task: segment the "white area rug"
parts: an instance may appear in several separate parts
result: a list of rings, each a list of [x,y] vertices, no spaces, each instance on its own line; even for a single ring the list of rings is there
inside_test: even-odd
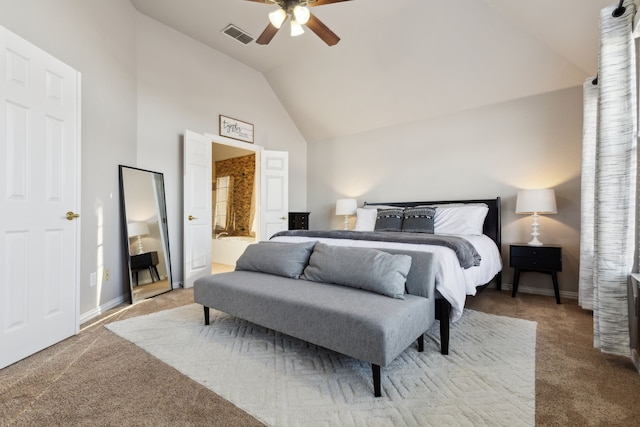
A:
[[[413,345],[388,366],[382,368],[382,398],[374,398],[371,368],[368,364],[272,331],[211,309],[211,326],[204,326],[202,305],[193,304],[106,325],[111,331],[132,342],[189,377],[220,395],[268,425],[281,426],[535,426],[535,362],[536,322],[465,310],[463,317],[452,325],[450,355],[440,355],[438,322],[429,332],[423,354]]]

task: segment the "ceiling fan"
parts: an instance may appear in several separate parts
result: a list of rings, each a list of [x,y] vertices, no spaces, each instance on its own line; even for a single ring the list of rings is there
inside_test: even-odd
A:
[[[301,25],[305,25],[310,29],[324,41],[327,45],[332,46],[339,42],[340,38],[308,10],[308,7],[312,7],[341,2],[351,0],[245,0],[249,1],[270,4],[277,4],[280,8],[270,13],[269,16],[270,23],[255,42],[264,46],[269,43],[287,19],[290,19],[291,25],[291,36],[297,36],[305,32]]]

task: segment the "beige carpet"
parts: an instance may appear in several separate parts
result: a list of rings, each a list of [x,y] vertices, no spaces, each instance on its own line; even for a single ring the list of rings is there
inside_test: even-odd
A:
[[[193,289],[178,289],[134,305],[123,304],[83,327],[79,334],[10,366],[0,370],[0,426],[224,426],[235,427],[264,425],[252,416],[138,347],[101,326],[111,322],[193,303]],[[467,307],[477,311],[530,320],[537,322],[536,365],[536,427],[554,426],[571,427],[604,426],[637,427],[640,416],[640,377],[629,358],[604,354],[593,348],[593,318],[590,312],[580,309],[574,300],[563,299],[563,305],[556,305],[553,297],[520,293],[512,299],[508,290],[500,292],[488,288],[476,296],[467,299]],[[544,285],[548,286],[548,277],[540,275]]]
[[[136,344],[169,365],[237,405],[265,423],[274,426],[432,426],[455,425],[492,426],[533,426],[535,422],[535,322],[487,314],[470,310],[452,327],[452,341],[456,343],[449,356],[439,354],[438,326],[433,327],[422,354],[411,346],[382,372],[383,398],[373,398],[370,365],[212,310],[212,325],[204,326],[201,306],[193,304],[109,324],[109,329]]]

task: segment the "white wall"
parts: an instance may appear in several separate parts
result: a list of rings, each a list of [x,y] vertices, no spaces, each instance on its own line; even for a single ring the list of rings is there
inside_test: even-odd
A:
[[[309,194],[310,226],[317,229],[342,228],[343,218],[335,216],[335,199],[343,197],[354,197],[360,201],[383,202],[502,197],[503,259],[505,264],[503,282],[511,284],[513,271],[508,266],[508,243],[530,241],[530,217],[514,215],[517,189],[555,187],[559,214],[542,217],[540,241],[563,245],[563,273],[559,274],[560,289],[566,292],[577,292],[580,216],[580,183],[582,120],[582,87],[569,89],[472,110],[462,113],[351,136],[309,144]],[[550,278],[537,274],[524,274],[520,287],[539,287],[548,291],[552,290]]]
[[[290,208],[306,210],[306,143],[261,75],[253,70],[166,27],[139,15],[128,0],[0,0],[0,24],[82,72],[82,139],[80,315],[85,318],[98,312],[100,307],[128,299],[129,292],[124,261],[119,205],[118,164],[135,166],[165,173],[173,274],[179,281],[182,274],[181,220],[182,210],[182,171],[181,140],[185,129],[217,134],[218,113],[254,123],[256,130],[255,142],[269,149],[290,151],[291,176]],[[89,275],[98,272],[99,282],[96,287],[89,287]],[[104,269],[110,269],[110,280],[102,281]]]
[[[135,159],[136,129],[136,89],[135,11],[128,0],[0,0],[0,24],[68,64],[82,73],[82,130],[81,219],[80,314],[94,310],[100,305],[124,295],[122,244],[119,214],[118,165]],[[99,282],[96,287],[89,287],[89,274],[98,271]],[[110,280],[102,281],[104,268],[110,269]]]
[[[290,210],[311,211],[310,221],[313,228],[341,228],[341,219],[332,214],[336,197],[348,196],[374,201],[483,197],[503,196],[503,259],[509,242],[528,240],[529,221],[513,213],[517,188],[553,186],[557,191],[559,215],[542,218],[541,241],[564,245],[564,272],[559,276],[562,290],[577,291],[581,117],[581,87],[501,104],[444,117],[313,144],[308,147],[261,74],[162,25],[138,14],[127,0],[0,0],[0,23],[82,72],[82,228],[80,314],[87,313],[128,293],[124,280],[117,170],[118,163],[164,172],[166,179],[173,274],[179,279],[182,274],[181,262],[182,169],[181,142],[184,129],[217,133],[218,114],[225,114],[255,124],[257,145],[290,152]],[[89,273],[109,268],[112,279],[89,288]],[[523,276],[522,286],[527,286],[538,275]],[[505,281],[510,282],[511,269],[505,267]]]
[[[138,166],[165,173],[173,280],[182,282],[182,213],[182,138],[185,128],[201,133],[218,134],[218,117],[222,114],[254,124],[255,134],[254,143],[267,149],[288,151],[290,168],[289,206],[291,210],[305,210],[307,201],[306,169],[307,161],[307,144],[264,78],[262,74],[167,27],[142,15],[138,15],[137,23],[138,33]]]

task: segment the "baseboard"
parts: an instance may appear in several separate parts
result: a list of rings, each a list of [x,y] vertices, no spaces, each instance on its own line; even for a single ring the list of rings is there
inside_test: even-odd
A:
[[[518,285],[518,293],[523,293],[555,297],[554,289],[544,289],[533,287]],[[560,297],[568,299],[578,300],[578,292],[564,291],[560,290]],[[512,284],[508,283],[502,283],[502,291],[507,290],[511,292],[513,288]],[[496,284],[492,282],[488,287],[491,288],[496,289]]]
[[[122,304],[129,301],[129,295],[123,295],[80,315],[80,325],[89,321],[109,310]]]

